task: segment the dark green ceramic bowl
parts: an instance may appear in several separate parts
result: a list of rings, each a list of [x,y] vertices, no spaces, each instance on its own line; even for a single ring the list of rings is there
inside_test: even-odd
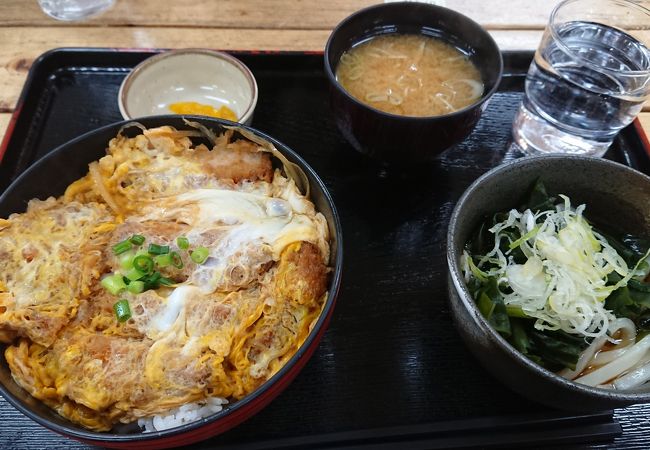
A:
[[[464,282],[459,262],[466,241],[485,215],[518,206],[536,179],[541,178],[551,194],[567,194],[575,205],[586,203],[586,215],[591,220],[614,229],[650,238],[650,177],[623,165],[605,159],[558,155],[521,158],[493,169],[479,178],[467,189],[458,202],[452,215],[448,231],[449,301],[458,331],[473,354],[490,372],[508,387],[525,396],[553,407],[577,411],[599,411],[632,404],[650,402],[650,383],[632,391],[617,391],[591,387],[570,381],[535,364],[520,353],[495,331],[482,316]]]

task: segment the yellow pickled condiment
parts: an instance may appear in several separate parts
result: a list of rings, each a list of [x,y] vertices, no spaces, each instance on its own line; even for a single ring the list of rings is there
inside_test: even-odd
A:
[[[212,106],[190,101],[191,102],[178,102],[169,105],[169,109],[176,114],[181,114],[200,115],[220,118],[233,121],[237,121],[237,115],[231,109],[224,105],[217,109]]]

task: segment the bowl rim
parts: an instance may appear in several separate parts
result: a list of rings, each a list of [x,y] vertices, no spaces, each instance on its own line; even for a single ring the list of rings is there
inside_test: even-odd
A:
[[[203,48],[184,48],[163,51],[148,57],[135,66],[126,76],[123,80],[118,91],[118,108],[124,120],[134,120],[143,118],[141,117],[134,117],[130,114],[127,106],[127,102],[131,87],[135,80],[146,70],[163,60],[179,56],[196,55],[207,56],[227,62],[239,70],[248,81],[251,92],[251,97],[243,114],[238,118],[237,122],[244,124],[251,118],[257,103],[259,92],[257,82],[251,70],[239,59],[225,52]],[[161,115],[142,116],[145,117],[156,117]],[[190,116],[188,115],[175,115],[178,116]],[[163,115],[174,115],[172,113]]]
[[[226,418],[257,400],[282,381],[313,346],[317,346],[322,333],[326,330],[339,294],[343,268],[343,238],[340,217],[330,193],[325,184],[310,165],[296,152],[278,140],[252,127],[212,117],[185,115],[160,115],[143,117],[137,120],[125,120],[109,124],[85,133],[58,146],[33,164],[12,182],[0,197],[0,204],[35,169],[46,164],[67,148],[80,143],[92,137],[112,130],[116,132],[128,124],[141,122],[147,127],[163,126],[166,121],[187,119],[200,122],[207,127],[214,126],[231,128],[235,125],[272,143],[282,154],[287,155],[314,180],[314,184],[321,190],[325,201],[331,209],[335,240],[331,240],[332,247],[336,252],[335,260],[331,262],[332,274],[329,284],[328,294],[318,319],[303,343],[298,349],[274,375],[242,399],[231,403],[225,408],[204,418],[166,430],[128,434],[119,434],[110,432],[100,432],[84,429],[62,417],[64,425],[42,418],[17,398],[0,381],[0,394],[19,411],[37,423],[60,434],[90,443],[98,444],[116,444],[128,442],[147,442],[179,435],[196,430]],[[146,121],[156,123],[147,125]],[[243,419],[252,417],[254,413]]]
[[[561,8],[579,0],[562,0],[555,5],[549,17],[547,27],[550,33],[560,49],[574,58],[584,65],[598,71],[617,76],[625,76],[629,77],[642,76],[646,76],[650,73],[650,69],[630,70],[621,71],[605,67],[573,50],[567,43],[565,38],[560,35],[559,30],[559,25],[556,20]],[[623,5],[631,9],[644,14],[650,18],[650,9],[642,4],[624,0]],[[630,34],[629,29],[618,29],[610,24],[601,23],[602,26],[614,29],[618,31],[622,31],[645,46],[649,43],[635,37]],[[620,4],[622,3],[616,2],[611,2]]]
[[[619,391],[589,386],[566,379],[557,374],[542,367],[527,358],[490,326],[479,310],[464,282],[459,263],[459,256],[455,249],[455,233],[459,223],[459,218],[467,200],[488,180],[499,177],[503,173],[524,166],[544,161],[551,161],[556,164],[565,164],[578,161],[620,171],[628,176],[641,177],[650,187],[650,176],[617,162],[593,156],[588,156],[549,154],[522,157],[500,165],[490,170],[479,177],[466,189],[457,202],[450,219],[447,235],[447,260],[449,276],[454,286],[458,298],[471,317],[473,326],[477,326],[488,338],[513,359],[521,365],[556,385],[594,397],[614,399],[634,403],[650,401],[650,391],[644,392]]]
[[[407,121],[429,121],[438,119],[443,120],[460,116],[482,105],[490,99],[500,86],[503,75],[504,65],[502,52],[494,39],[486,29],[469,17],[450,8],[432,4],[417,2],[393,2],[373,5],[359,10],[350,15],[337,24],[329,36],[324,51],[324,69],[329,82],[350,101],[357,106],[394,120]],[[475,102],[461,109],[442,115],[418,116],[411,116],[395,114],[380,110],[361,101],[352,96],[339,82],[329,61],[329,56],[332,43],[337,33],[350,22],[359,16],[395,7],[428,9],[434,12],[446,12],[456,16],[481,30],[483,34],[483,38],[497,50],[498,60],[498,71],[494,85],[490,90],[486,92]],[[374,37],[382,35],[397,34],[396,31],[388,31],[379,33]]]

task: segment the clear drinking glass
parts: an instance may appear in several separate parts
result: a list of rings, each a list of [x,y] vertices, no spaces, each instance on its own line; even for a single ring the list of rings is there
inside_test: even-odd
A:
[[[516,115],[513,126],[513,136],[516,143],[528,154],[557,153],[602,156],[620,130],[632,122],[650,95],[650,48],[635,34],[650,25],[650,10],[628,0],[564,0],[554,9],[526,78],[524,99]]]
[[[100,13],[113,6],[114,0],[38,0],[39,5],[46,14],[55,19],[68,21],[81,20]]]

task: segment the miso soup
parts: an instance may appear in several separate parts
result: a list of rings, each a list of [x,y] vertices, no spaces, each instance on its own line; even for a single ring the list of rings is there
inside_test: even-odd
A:
[[[390,34],[373,38],[350,49],[342,55],[336,70],[337,79],[347,92],[362,102],[382,111],[394,114],[408,116],[431,116],[447,114],[461,109],[477,101],[483,95],[484,87],[479,71],[464,53],[442,40],[420,35],[398,34]]]

